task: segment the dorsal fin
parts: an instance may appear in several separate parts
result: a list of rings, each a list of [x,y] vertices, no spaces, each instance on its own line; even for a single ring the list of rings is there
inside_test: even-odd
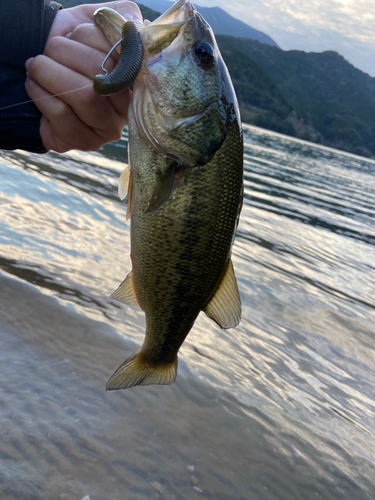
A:
[[[237,284],[231,259],[229,261],[223,278],[215,293],[204,309],[205,314],[212,319],[222,328],[227,329],[232,328],[238,325],[241,319],[241,303]]]
[[[135,292],[132,277],[132,271],[131,271],[117,289],[112,293],[110,297],[115,299],[126,304],[133,305],[139,305]]]
[[[127,195],[127,208],[126,219],[128,220],[131,216],[132,195],[133,193],[133,178],[131,170],[128,165],[121,174],[119,178],[118,185],[118,196],[122,201]]]
[[[121,201],[122,200],[127,196],[129,184],[130,174],[130,170],[129,166],[127,166],[120,175],[118,183],[118,195]]]

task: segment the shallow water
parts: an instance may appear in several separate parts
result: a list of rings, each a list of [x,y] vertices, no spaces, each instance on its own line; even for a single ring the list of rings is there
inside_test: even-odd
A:
[[[235,330],[222,331],[202,313],[181,350],[177,382],[173,386],[139,387],[116,393],[105,393],[104,384],[120,363],[140,346],[144,333],[143,312],[108,298],[130,269],[128,224],[125,219],[126,205],[117,199],[117,179],[125,164],[127,138],[96,153],[49,154],[40,156],[19,152],[0,152],[0,437],[0,499],[5,500],[80,500],[88,494],[91,500],[158,499],[264,499],[269,500],[374,499],[375,491],[375,162],[251,127],[245,126],[245,202],[232,255],[243,304],[243,320]]]

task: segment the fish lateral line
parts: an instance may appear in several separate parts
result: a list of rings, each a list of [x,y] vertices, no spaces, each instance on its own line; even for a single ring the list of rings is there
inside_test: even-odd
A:
[[[0,111],[18,106],[24,105],[29,103],[34,102],[45,100],[67,94],[79,91],[87,88],[92,87],[92,84],[88,84],[88,85],[67,91],[55,94],[48,96],[35,99],[29,99],[29,100],[14,104],[3,107],[0,108]]]

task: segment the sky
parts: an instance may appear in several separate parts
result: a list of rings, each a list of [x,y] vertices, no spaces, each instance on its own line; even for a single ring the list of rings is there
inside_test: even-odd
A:
[[[226,0],[192,0],[198,5],[206,7],[219,6],[233,17],[241,20],[252,27],[267,34],[284,50],[296,49],[306,51],[321,52],[327,50],[334,50],[359,69],[375,77],[375,0]]]

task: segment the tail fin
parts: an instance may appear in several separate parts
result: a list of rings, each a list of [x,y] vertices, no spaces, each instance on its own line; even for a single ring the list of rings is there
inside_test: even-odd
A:
[[[166,365],[159,365],[153,366],[141,360],[138,352],[126,360],[114,373],[107,383],[106,388],[107,391],[111,391],[128,388],[139,385],[153,385],[151,384],[167,385],[172,384],[175,380],[177,373],[177,366],[178,362],[177,358],[173,363]]]

